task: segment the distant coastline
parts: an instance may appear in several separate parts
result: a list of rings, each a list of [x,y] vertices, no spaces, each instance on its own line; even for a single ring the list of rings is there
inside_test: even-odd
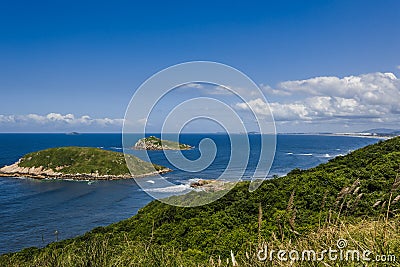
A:
[[[319,136],[333,136],[352,137],[364,138],[381,139],[385,140],[390,139],[395,137],[397,136],[389,135],[371,135],[359,133],[278,133],[278,135],[301,135],[314,136],[312,135]]]
[[[397,136],[385,135],[370,135],[366,134],[348,133],[334,133],[330,134],[322,134],[320,135],[334,136],[338,136],[353,137],[366,138],[381,139],[385,140],[390,139],[395,137]]]

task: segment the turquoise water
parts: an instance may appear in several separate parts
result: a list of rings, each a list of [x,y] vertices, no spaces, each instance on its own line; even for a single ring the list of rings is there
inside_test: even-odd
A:
[[[131,217],[142,207],[153,199],[140,189],[134,180],[85,182],[23,179],[19,178],[0,178],[0,254],[18,250],[31,246],[43,246],[58,239],[64,239],[73,237],[99,226],[104,226]],[[377,142],[378,139],[338,136],[296,135],[278,135],[277,142],[276,154],[269,176],[285,174],[294,168],[306,169],[327,161],[335,156],[347,153],[355,149]],[[84,134],[76,135],[54,134],[0,134],[0,166],[12,164],[25,154],[30,152],[52,147],[67,146],[82,146],[97,147],[114,151],[122,151],[121,134]],[[179,141],[197,147],[192,150],[182,152],[188,159],[196,159],[200,154],[197,148],[203,138],[211,138],[217,146],[217,154],[213,163],[206,169],[197,173],[191,173],[178,170],[166,160],[163,152],[153,151],[149,154],[153,162],[170,168],[174,171],[165,175],[168,180],[177,185],[187,185],[189,180],[195,178],[215,179],[224,171],[230,156],[229,136],[221,134],[182,134]],[[249,163],[243,179],[249,179],[256,166],[260,149],[258,145],[259,135],[249,135],[251,150]],[[141,151],[130,151],[141,158]]]

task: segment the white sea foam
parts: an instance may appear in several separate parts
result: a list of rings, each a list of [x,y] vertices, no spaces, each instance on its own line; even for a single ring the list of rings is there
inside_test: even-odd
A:
[[[167,193],[182,192],[186,190],[196,190],[190,186],[192,183],[197,182],[202,179],[199,178],[190,178],[192,179],[184,180],[178,180],[176,181],[182,184],[176,185],[160,188],[154,188],[146,189],[146,191],[155,192]],[[149,180],[145,182],[148,182],[154,184],[154,182],[155,181]]]
[[[191,184],[194,182],[198,182],[203,179],[197,178],[192,178],[186,181],[184,181],[185,185],[186,183],[190,185]]]
[[[181,185],[176,185],[167,187],[159,188],[154,188],[146,189],[147,192],[152,192],[169,193],[182,192],[187,190],[191,190],[192,189],[189,184],[179,184]]]

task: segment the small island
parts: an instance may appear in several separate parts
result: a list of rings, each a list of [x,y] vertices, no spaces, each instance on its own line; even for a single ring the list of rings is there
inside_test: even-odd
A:
[[[125,158],[123,153],[104,150],[103,149],[86,147],[60,147],[58,148],[52,148],[30,153],[26,155],[13,164],[0,168],[0,176],[5,177],[26,177],[40,179],[60,179],[83,180],[104,180],[127,179],[148,176],[171,171],[171,169],[144,161],[134,156],[129,155]],[[128,165],[133,173],[131,174],[127,166]]]
[[[141,150],[188,150],[194,148],[191,146],[186,144],[182,144],[180,143],[167,140],[161,140],[161,139],[154,136],[149,136],[151,137],[142,138],[138,140],[134,146],[134,149]]]

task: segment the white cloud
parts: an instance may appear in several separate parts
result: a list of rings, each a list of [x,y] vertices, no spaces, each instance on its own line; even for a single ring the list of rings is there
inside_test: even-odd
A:
[[[267,115],[268,113],[268,106],[266,102],[259,98],[257,98],[257,99],[249,101],[248,103],[238,103],[236,104],[236,108],[243,110],[250,110],[250,108],[256,113],[260,115]]]
[[[285,104],[275,103],[271,103],[270,105],[272,114],[273,114],[275,120],[280,121],[284,121],[301,120],[306,121],[311,120],[310,113],[306,106],[300,103],[293,103]]]
[[[260,87],[266,95],[286,96],[292,95],[291,94],[291,93],[285,90],[279,89],[275,89],[268,85],[262,84],[261,83]]]
[[[214,86],[214,88],[211,88],[207,91],[205,91],[206,94],[215,95],[232,95],[236,94],[240,97],[245,98],[255,97],[260,96],[260,91],[253,89],[246,88],[242,87],[236,87],[227,85],[226,87],[222,86]]]
[[[148,121],[147,118],[141,118],[143,119],[139,119],[137,122],[142,125],[145,125],[147,122]]]
[[[230,95],[233,93],[227,88],[222,86],[216,85],[212,85],[214,86],[210,86],[202,88],[203,89],[202,92],[207,95]]]
[[[0,124],[5,123],[14,123],[15,121],[15,120],[14,116],[12,116],[0,115]]]
[[[350,76],[342,78],[334,77],[317,77],[305,80],[288,81],[280,83],[277,87],[291,94],[297,94],[301,93],[305,95],[324,96],[340,97],[348,99],[354,99],[361,103],[373,105],[390,105],[392,108],[400,110],[400,104],[398,100],[400,97],[400,80],[392,73],[376,73],[363,74],[358,76]]]
[[[191,83],[190,83],[182,85],[182,87],[193,88],[197,89],[201,89],[204,88],[204,84],[202,83],[197,83],[193,82]]]
[[[281,96],[278,100],[270,103],[270,107],[276,121],[296,121],[300,122],[325,121],[334,121],[338,122],[342,121],[365,122],[400,122],[397,117],[400,112],[400,80],[392,73],[378,73],[363,74],[358,76],[350,76],[342,78],[329,76],[325,77],[319,77],[303,80],[288,81],[278,84],[276,89],[270,87],[266,85],[262,85],[263,90],[270,95]],[[258,98],[247,103],[254,111],[261,115],[267,114],[268,105],[262,100]],[[247,105],[244,103],[239,103],[234,106],[238,109],[246,109]]]
[[[312,119],[307,115],[309,114],[307,110],[306,106],[299,103],[288,104],[272,103],[269,105],[263,100],[260,98],[252,100],[247,103],[237,103],[235,106],[236,109],[243,110],[252,110],[257,114],[263,116],[268,116],[271,110],[275,120],[307,120]]]
[[[60,129],[69,129],[67,128],[76,129],[88,129],[86,130],[95,129],[113,127],[121,127],[124,119],[96,118],[91,118],[90,116],[86,115],[78,117],[72,114],[68,114],[64,115],[57,113],[50,113],[46,115],[31,114],[23,115],[0,115],[0,126],[4,129],[25,129],[29,131],[29,129],[41,129],[45,130]]]
[[[40,120],[44,120],[46,119],[50,121],[57,121],[72,122],[75,120],[75,116],[73,114],[69,114],[63,115],[56,113],[50,113],[45,116],[41,116],[34,114],[30,114],[30,115],[35,117],[35,119]]]
[[[102,118],[100,119],[91,119],[92,123],[97,124],[103,126],[109,126],[113,125],[118,126],[122,126],[124,120],[122,119],[114,119],[106,118]]]
[[[234,95],[233,91],[237,94],[242,97],[253,97],[260,96],[260,92],[254,88],[252,89],[247,88],[243,87],[233,86],[228,84],[222,85],[218,85],[207,83],[191,83],[181,86],[185,88],[190,88],[199,89],[199,91],[205,95],[220,95],[225,96]]]

